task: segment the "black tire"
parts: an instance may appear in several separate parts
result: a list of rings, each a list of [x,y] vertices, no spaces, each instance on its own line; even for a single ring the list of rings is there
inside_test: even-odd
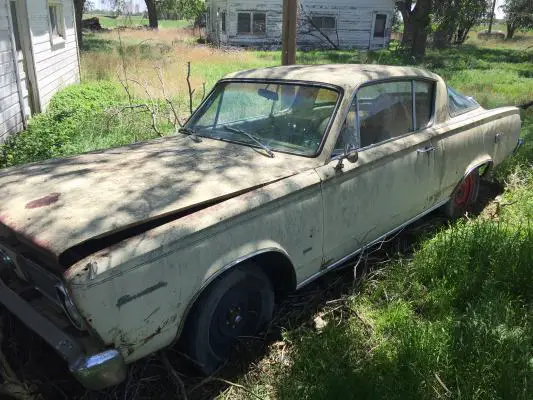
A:
[[[476,169],[466,176],[457,187],[448,202],[443,209],[445,214],[448,218],[455,219],[459,218],[465,214],[470,206],[476,202],[478,197],[479,192],[480,178],[479,171]]]
[[[230,355],[231,349],[238,337],[256,335],[272,318],[275,300],[275,296],[269,279],[255,264],[247,263],[232,270],[213,283],[202,296],[193,309],[185,328],[183,345],[186,353],[195,363],[200,372],[209,375],[216,371]]]

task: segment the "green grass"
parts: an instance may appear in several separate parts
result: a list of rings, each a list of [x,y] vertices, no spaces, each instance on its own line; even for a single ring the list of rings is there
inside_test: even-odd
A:
[[[99,18],[101,26],[106,29],[113,29],[119,27],[123,27],[132,28],[140,26],[148,25],[148,18],[141,16],[119,16],[96,14],[86,14],[83,19],[95,17]],[[191,21],[185,20],[159,20],[159,29],[172,29],[185,28],[191,26]]]

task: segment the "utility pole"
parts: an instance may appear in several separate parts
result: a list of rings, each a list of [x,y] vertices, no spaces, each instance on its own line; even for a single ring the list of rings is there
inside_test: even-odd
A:
[[[296,42],[297,20],[297,4],[298,0],[284,0],[283,7],[283,28],[282,39],[283,43],[282,56],[282,65],[292,65],[296,64]]]
[[[495,13],[496,4],[497,0],[493,0],[492,11],[490,16],[490,20],[488,30],[488,34],[490,35],[492,31],[493,21]]]

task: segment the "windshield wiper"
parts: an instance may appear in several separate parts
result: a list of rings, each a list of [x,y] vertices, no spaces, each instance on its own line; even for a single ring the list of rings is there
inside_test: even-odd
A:
[[[234,133],[238,133],[247,137],[257,144],[258,145],[264,150],[266,151],[269,156],[269,157],[274,158],[275,156],[273,151],[265,144],[261,142],[261,141],[251,134],[238,128],[234,128],[230,126],[224,124],[223,128],[229,131]]]
[[[200,142],[201,141],[196,134],[196,131],[190,128],[184,127],[180,128],[177,132],[182,133],[188,135],[192,140],[196,142]]]

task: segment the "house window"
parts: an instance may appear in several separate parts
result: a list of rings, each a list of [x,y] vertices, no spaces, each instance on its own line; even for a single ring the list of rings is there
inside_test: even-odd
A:
[[[243,35],[256,35],[261,36],[266,34],[266,13],[258,12],[246,12],[242,13],[238,13],[238,26],[237,33]]]
[[[312,25],[315,27],[320,30],[331,30],[336,29],[336,17],[330,16],[313,16],[311,17]]]
[[[226,12],[222,12],[221,15],[221,31],[224,33],[226,33]]]
[[[387,19],[387,15],[385,14],[376,14],[374,28],[374,38],[384,38],[385,36],[386,25]]]
[[[12,19],[13,32],[15,41],[15,47],[17,51],[21,51],[21,42],[20,33],[18,25],[18,21],[16,3],[15,1],[11,1],[10,4],[11,19]]]
[[[48,6],[49,16],[50,32],[52,43],[55,44],[56,42],[64,40],[65,36],[65,32],[63,14],[63,7],[61,3],[49,3]]]

